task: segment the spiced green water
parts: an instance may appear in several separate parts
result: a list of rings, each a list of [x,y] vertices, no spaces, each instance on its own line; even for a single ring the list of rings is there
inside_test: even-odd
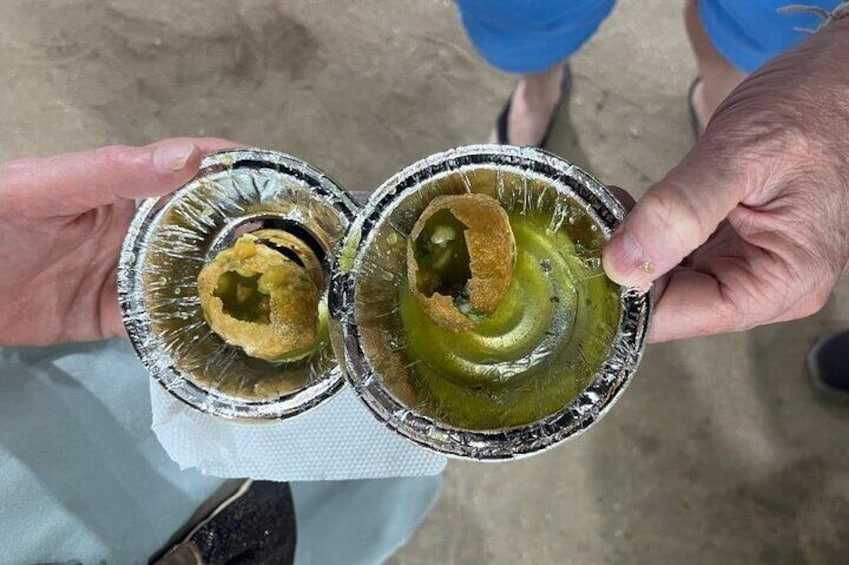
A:
[[[458,428],[482,430],[514,427],[534,422],[560,410],[585,389],[607,358],[617,329],[620,312],[620,288],[606,277],[601,266],[603,237],[587,215],[574,224],[566,223],[552,232],[550,212],[529,211],[508,213],[516,243],[517,255],[512,281],[494,313],[467,331],[454,331],[441,327],[431,319],[410,291],[407,280],[399,288],[399,311],[405,339],[404,362],[410,368],[403,383],[387,381],[387,386],[405,397],[414,396],[417,411],[438,421]]]

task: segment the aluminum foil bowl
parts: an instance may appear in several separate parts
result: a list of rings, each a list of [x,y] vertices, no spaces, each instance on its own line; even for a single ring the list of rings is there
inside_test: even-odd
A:
[[[326,336],[308,357],[286,363],[271,363],[249,357],[240,349],[227,344],[206,324],[197,291],[197,277],[202,267],[243,233],[269,227],[286,230],[308,244],[322,260],[326,283],[320,311],[326,321],[330,262],[343,235],[358,210],[355,202],[339,184],[308,164],[286,154],[248,149],[219,152],[205,157],[198,175],[179,190],[162,198],[145,200],[139,207],[123,246],[118,271],[119,296],[125,325],[135,350],[152,377],[176,398],[197,409],[216,416],[252,420],[279,419],[297,415],[332,397],[345,384]]]
[[[381,423],[408,439],[437,453],[473,460],[505,460],[537,453],[578,435],[602,417],[617,400],[637,368],[645,344],[651,308],[650,295],[613,284],[601,268],[601,251],[626,211],[603,185],[573,164],[538,149],[477,144],[433,155],[402,170],[377,189],[349,228],[334,267],[330,294],[331,334],[337,356],[354,391]],[[570,280],[575,290],[551,296],[517,284],[513,302],[519,306],[514,322],[508,312],[505,332],[468,339],[431,329],[410,303],[406,263],[407,240],[419,216],[434,196],[480,191],[497,199],[510,216],[519,250],[517,264],[529,265],[523,272],[542,280],[561,267],[560,282]],[[538,312],[546,312],[545,328],[530,329],[539,319]],[[534,343],[523,343],[534,330],[539,333]],[[522,315],[522,304],[532,304],[526,310],[537,314]]]

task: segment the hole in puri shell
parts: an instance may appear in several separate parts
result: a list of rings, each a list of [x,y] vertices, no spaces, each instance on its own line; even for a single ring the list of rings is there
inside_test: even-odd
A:
[[[231,271],[222,274],[218,280],[214,295],[222,300],[224,314],[238,320],[262,324],[270,324],[270,297],[260,292],[258,288],[259,275],[247,277]]]
[[[443,209],[429,217],[414,244],[414,254],[417,265],[416,285],[419,291],[428,298],[436,293],[457,298],[463,294],[471,277],[470,258],[464,233],[468,228],[447,209]]]

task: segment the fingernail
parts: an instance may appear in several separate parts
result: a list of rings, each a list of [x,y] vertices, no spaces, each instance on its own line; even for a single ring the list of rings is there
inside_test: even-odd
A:
[[[195,152],[197,148],[194,144],[182,142],[173,144],[165,145],[156,149],[153,156],[153,161],[156,168],[163,172],[174,172],[182,170]]]
[[[639,287],[645,286],[651,282],[655,268],[653,263],[648,257],[634,236],[626,231],[614,236],[604,253],[604,267],[609,277],[620,285]]]

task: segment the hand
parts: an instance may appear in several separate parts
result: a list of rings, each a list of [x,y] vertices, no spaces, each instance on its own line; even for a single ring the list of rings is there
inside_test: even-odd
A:
[[[235,146],[232,142],[216,139],[169,139],[143,147],[112,146],[86,152],[39,159],[23,159],[0,164],[0,327],[0,346],[37,345],[108,338],[124,332],[117,298],[116,273],[119,250],[135,210],[134,199],[163,195],[177,188],[195,175],[204,152]]]
[[[716,112],[703,137],[677,167],[646,193],[617,231],[603,255],[607,275],[620,284],[644,288],[667,273],[657,284],[657,299],[651,338],[656,341],[743,330],[762,324],[795,319],[816,313],[826,302],[849,258],[849,18],[834,22],[793,51],[769,63],[734,90]]]

